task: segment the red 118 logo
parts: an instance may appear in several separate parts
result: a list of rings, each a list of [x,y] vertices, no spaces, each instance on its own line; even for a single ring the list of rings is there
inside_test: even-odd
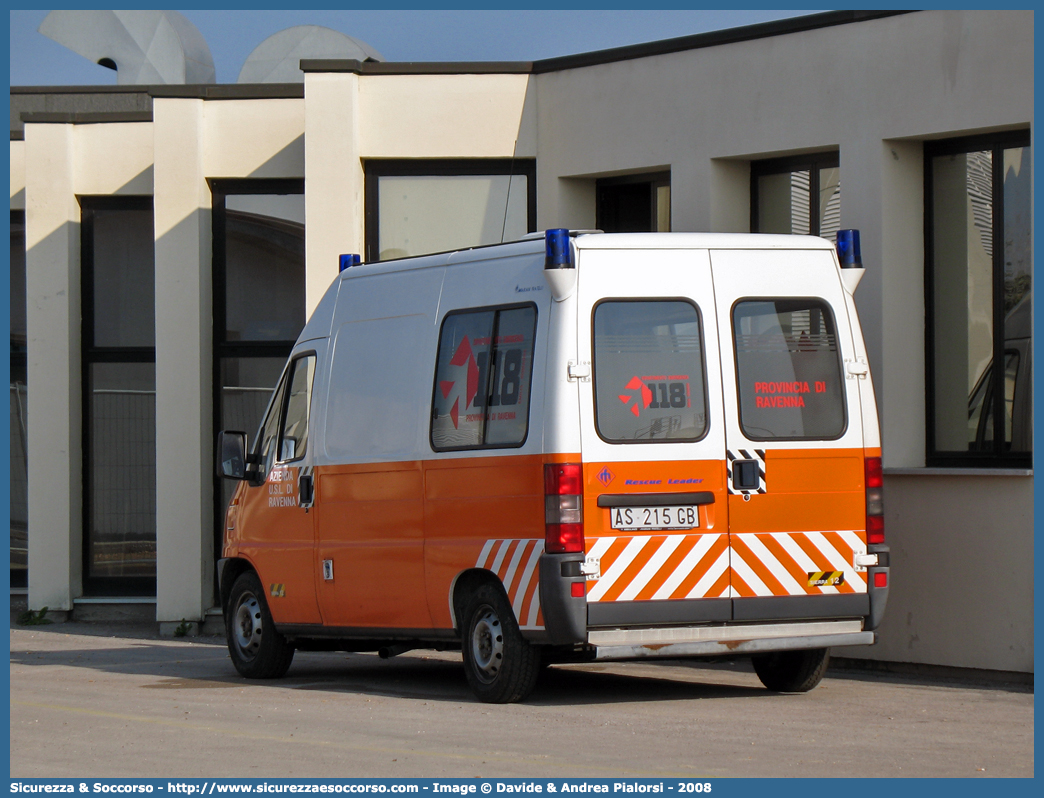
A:
[[[683,408],[691,406],[688,375],[671,375],[669,376],[633,376],[624,389],[628,391],[638,391],[638,395],[628,394],[619,394],[618,398],[636,418],[640,416],[640,408],[652,409]]]

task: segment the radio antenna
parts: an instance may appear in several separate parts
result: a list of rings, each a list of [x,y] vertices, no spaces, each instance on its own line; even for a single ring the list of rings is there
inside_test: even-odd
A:
[[[515,153],[517,149],[517,137],[514,144],[509,166],[508,183],[506,195],[504,217],[503,219],[502,232],[500,243],[504,243],[506,232],[506,226],[508,217],[510,197],[511,187],[513,180],[513,169],[515,157]]]

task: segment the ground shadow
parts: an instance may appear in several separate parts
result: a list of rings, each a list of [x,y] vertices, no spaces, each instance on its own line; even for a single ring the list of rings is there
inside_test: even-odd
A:
[[[452,702],[473,702],[458,655],[415,652],[385,660],[374,654],[298,652],[286,678],[269,681],[249,681],[236,674],[221,637],[188,638],[184,643],[145,637],[144,630],[121,630],[122,645],[106,646],[101,640],[113,638],[111,626],[106,634],[93,635],[100,645],[92,647],[93,641],[81,641],[80,646],[59,650],[27,650],[16,644],[10,655],[12,666],[35,667],[55,666],[89,669],[109,673],[150,677],[156,680],[140,686],[146,689],[208,689],[240,687],[294,689]],[[682,671],[665,669],[663,675],[651,675],[648,664],[614,665],[611,673],[601,664],[546,667],[529,703],[546,706],[726,698],[770,694],[760,687],[731,685],[712,670]],[[34,632],[61,632],[58,627],[38,627]],[[641,668],[642,673],[627,674],[627,667]]]

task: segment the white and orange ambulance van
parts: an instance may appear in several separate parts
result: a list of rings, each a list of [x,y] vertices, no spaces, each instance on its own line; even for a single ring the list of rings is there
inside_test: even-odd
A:
[[[227,512],[219,583],[232,662],[245,677],[282,677],[296,649],[401,652],[414,648],[461,649],[468,683],[483,702],[516,702],[532,691],[542,664],[580,661],[750,655],[761,681],[773,691],[805,691],[819,683],[832,647],[871,644],[885,606],[889,574],[882,519],[880,439],[874,395],[852,294],[861,274],[857,231],[842,231],[842,262],[831,243],[814,237],[707,234],[603,234],[553,230],[516,242],[388,262],[354,265],[352,256],[306,323],[251,447],[244,432],[222,432],[218,444],[218,474],[240,480]]]

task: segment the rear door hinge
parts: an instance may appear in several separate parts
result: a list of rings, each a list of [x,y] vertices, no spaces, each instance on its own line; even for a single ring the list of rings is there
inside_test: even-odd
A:
[[[869,374],[869,368],[864,358],[859,359],[846,361],[846,370],[849,378],[857,377],[864,380]]]
[[[567,366],[567,373],[569,381],[580,380],[578,381],[589,382],[591,374],[591,367],[589,363],[578,363],[570,361]]]

